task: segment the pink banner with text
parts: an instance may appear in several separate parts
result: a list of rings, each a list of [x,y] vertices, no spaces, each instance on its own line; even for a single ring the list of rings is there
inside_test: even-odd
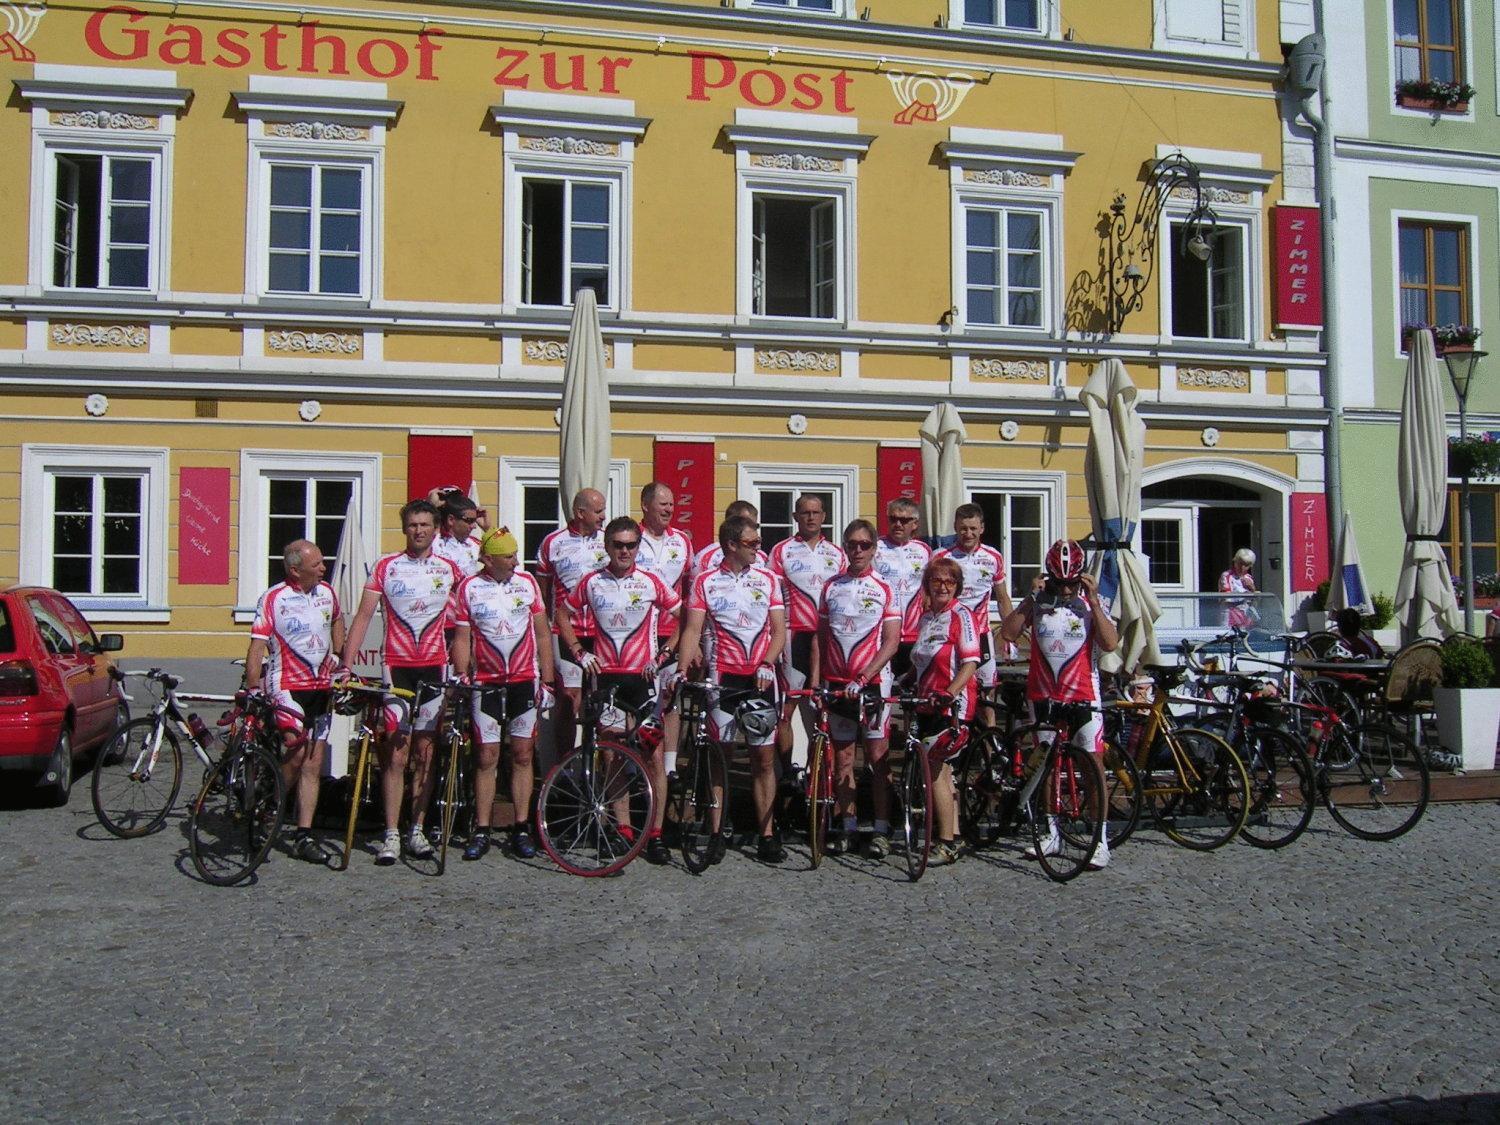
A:
[[[178,582],[183,585],[226,585],[229,581],[229,528],[231,471],[227,468],[184,467],[180,470],[178,532]]]

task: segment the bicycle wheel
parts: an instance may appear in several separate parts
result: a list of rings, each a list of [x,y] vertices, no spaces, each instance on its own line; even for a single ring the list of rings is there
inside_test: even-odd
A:
[[[1361,720],[1360,706],[1352,694],[1337,680],[1326,677],[1317,677],[1304,680],[1298,685],[1299,697],[1303,702],[1333,710],[1345,724],[1358,724]],[[1312,733],[1312,723],[1316,718],[1315,714],[1294,707],[1290,712],[1290,726],[1300,736],[1305,738]]]
[[[549,772],[538,795],[538,830],[544,848],[557,865],[571,874],[587,877],[605,876],[620,871],[643,850],[657,799],[644,764],[634,751],[616,742],[599,742],[594,748],[580,747],[560,760]]]
[[[1319,775],[1323,802],[1334,819],[1347,831],[1362,839],[1377,841],[1393,840],[1407,832],[1421,819],[1430,798],[1430,773],[1418,747],[1401,732],[1377,722],[1333,730],[1322,754],[1322,769]]]
[[[1038,859],[1043,870],[1053,881],[1066,882],[1083,872],[1098,846],[1103,829],[1106,805],[1102,777],[1098,766],[1089,753],[1076,746],[1066,745],[1054,750],[1044,766],[1044,775],[1032,794],[1032,831]]]
[[[1313,765],[1296,739],[1282,731],[1253,725],[1245,734],[1243,744],[1235,746],[1244,763],[1250,786],[1250,806],[1240,835],[1254,846],[1269,849],[1285,847],[1295,841],[1306,829],[1313,813],[1315,790]]]
[[[914,882],[920,879],[928,866],[932,840],[932,809],[931,805],[932,783],[930,765],[927,755],[920,744],[915,744],[907,755],[902,773],[903,817],[903,832],[905,844],[905,860],[909,879]]]
[[[353,843],[371,757],[373,752],[374,735],[366,730],[360,740],[350,797],[350,806],[347,823],[343,853],[334,869],[342,872],[348,868],[352,855]]]
[[[454,736],[449,739],[448,753],[439,794],[439,809],[440,839],[438,848],[437,875],[445,874],[448,848],[453,835],[455,823],[460,803],[462,765],[468,740],[460,736]]]
[[[691,743],[678,755],[673,809],[679,832],[679,848],[686,868],[694,875],[702,874],[710,865],[711,846],[716,833],[722,830],[722,811],[727,779],[723,751],[717,744],[706,740]]]
[[[190,854],[197,873],[208,883],[221,886],[233,885],[249,878],[266,857],[279,833],[282,821],[285,786],[277,756],[265,748],[236,738],[219,762],[211,769],[193,806],[189,824]]]
[[[1177,752],[1174,756],[1175,781],[1167,787],[1157,815],[1157,821],[1171,840],[1193,850],[1208,851],[1221,847],[1233,839],[1244,825],[1249,806],[1248,779],[1242,761],[1224,740],[1206,731],[1183,727],[1167,735],[1169,746],[1175,744]]]
[[[831,751],[826,736],[819,733],[812,738],[808,750],[807,785],[808,838],[811,868],[816,869],[823,858],[832,815],[833,792]]]
[[[958,789],[958,807],[961,832],[968,846],[979,849],[991,846],[1003,832],[1001,771],[1008,759],[1001,745],[998,733],[990,729],[980,737],[972,738],[953,773]]]
[[[91,784],[93,808],[101,824],[116,837],[133,838],[144,836],[160,828],[179,795],[182,779],[182,756],[177,734],[154,717],[140,717],[119,728],[96,756]]]
[[[1105,794],[1109,844],[1116,849],[1130,838],[1138,826],[1141,814],[1140,801],[1140,770],[1127,751],[1107,741],[1101,763],[1105,777]]]

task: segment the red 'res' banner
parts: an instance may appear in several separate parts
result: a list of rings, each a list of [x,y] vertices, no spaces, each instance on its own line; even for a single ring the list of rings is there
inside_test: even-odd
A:
[[[433,488],[451,486],[467,491],[474,478],[473,451],[473,440],[471,436],[422,434],[413,433],[408,436],[408,499],[425,499]]]
[[[230,468],[183,467],[180,471],[178,529],[178,583],[184,585],[224,585],[229,582],[230,502]]]
[[[695,550],[717,541],[717,530],[714,487],[715,447],[712,441],[694,442],[657,440],[654,447],[654,479],[669,486],[675,494],[675,508],[672,523],[690,536]]]
[[[904,498],[919,502],[922,485],[921,447],[881,445],[877,451],[877,522],[882,535],[888,531],[887,506],[892,499]]]
[[[1321,493],[1300,492],[1291,494],[1287,551],[1290,567],[1291,588],[1293,592],[1312,592],[1329,576],[1328,535],[1326,496]]]
[[[1276,317],[1277,327],[1315,328],[1323,325],[1323,285],[1321,247],[1320,213],[1318,208],[1277,205],[1274,211],[1274,264]]]

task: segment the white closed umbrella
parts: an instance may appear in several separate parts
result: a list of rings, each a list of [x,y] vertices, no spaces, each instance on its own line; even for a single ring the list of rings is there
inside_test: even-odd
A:
[[[335,570],[331,582],[347,626],[356,612],[362,597],[364,586],[372,572],[375,560],[368,548],[360,511],[358,492],[354,490],[347,504],[336,555]],[[383,622],[378,612],[366,633],[362,653],[354,654],[355,666],[350,670],[377,679],[382,670]]]
[[[1155,623],[1162,611],[1142,561],[1129,546],[1139,521],[1146,427],[1137,410],[1137,391],[1119,359],[1107,359],[1097,365],[1079,396],[1089,418],[1089,435],[1085,461],[1085,473],[1096,551],[1092,572],[1099,582],[1099,592],[1117,623],[1120,642],[1114,652],[1100,655],[1100,669],[1106,672],[1133,671],[1140,662],[1162,663],[1155,636]]]
[[[561,414],[559,488],[564,512],[571,514],[573,497],[581,490],[591,488],[607,495],[608,476],[611,457],[611,414],[603,343],[594,291],[583,288],[576,294],[563,379]]]
[[[1421,637],[1441,637],[1459,631],[1460,625],[1450,570],[1439,539],[1447,504],[1447,446],[1446,415],[1432,332],[1423,328],[1411,335],[1398,438],[1398,490],[1406,542],[1395,598],[1395,613],[1401,628],[1403,644]]]
[[[1331,614],[1345,608],[1355,608],[1363,615],[1370,615],[1374,611],[1361,563],[1351,515],[1345,511],[1342,521],[1330,578],[1328,595],[1325,601],[1325,608]]]
[[[922,533],[931,538],[950,532],[954,510],[968,499],[963,480],[961,448],[968,434],[955,407],[944,401],[931,410],[919,428],[923,474],[921,501]]]

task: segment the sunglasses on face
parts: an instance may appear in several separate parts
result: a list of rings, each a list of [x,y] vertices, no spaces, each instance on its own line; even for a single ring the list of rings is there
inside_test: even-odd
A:
[[[889,522],[903,524],[913,524],[918,522],[918,517],[914,516],[894,516],[890,518]]]
[[[611,540],[608,545],[610,549],[619,550],[634,550],[638,548],[639,544],[638,540],[629,541]]]
[[[845,547],[847,551],[861,551],[873,549],[874,545],[873,541],[863,540],[845,540]]]
[[[750,549],[759,549],[763,540],[758,538],[753,540],[743,540],[739,541],[738,546]]]

